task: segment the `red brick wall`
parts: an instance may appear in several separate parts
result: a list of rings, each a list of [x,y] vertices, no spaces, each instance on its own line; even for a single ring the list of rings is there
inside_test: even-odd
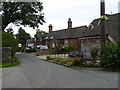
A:
[[[80,40],[76,39],[66,39],[64,40],[68,40],[68,46],[75,46],[76,48],[76,50],[80,50]]]
[[[79,39],[64,39],[64,42],[65,42],[65,40],[67,40],[68,41],[68,46],[75,46],[76,47],[76,50],[80,50],[80,47],[81,47],[80,40]],[[39,42],[39,43],[37,43],[38,45],[46,45],[47,44],[48,48],[50,49],[50,48],[52,48],[52,45],[54,43],[56,48],[58,45],[57,41],[53,41],[53,40],[47,40],[47,41]],[[47,42],[47,43],[46,43]],[[64,43],[65,44],[65,43]]]
[[[50,51],[47,49],[37,49],[36,55],[49,55]]]

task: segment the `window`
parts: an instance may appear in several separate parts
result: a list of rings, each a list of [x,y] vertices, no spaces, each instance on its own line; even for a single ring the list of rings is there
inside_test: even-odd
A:
[[[100,25],[101,21],[100,19],[97,25]]]
[[[40,40],[41,42],[43,38],[40,38]]]
[[[93,29],[94,27],[91,23],[88,27],[88,29]]]
[[[55,43],[52,43],[52,47],[54,48],[55,47]]]
[[[64,44],[63,40],[57,40],[58,44]]]
[[[48,39],[48,37],[45,38]]]
[[[64,45],[66,47],[68,47],[68,40],[65,40]]]
[[[50,39],[53,39],[53,36],[51,36]]]

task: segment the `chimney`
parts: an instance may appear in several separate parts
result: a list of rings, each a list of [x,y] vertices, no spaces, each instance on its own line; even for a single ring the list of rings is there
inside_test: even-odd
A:
[[[52,30],[53,27],[51,23],[48,27],[49,27],[49,33],[53,31]]]
[[[101,43],[105,43],[105,38],[106,40],[105,35],[106,37],[105,32],[105,0],[101,0],[100,5],[100,10],[101,20],[101,24],[100,37]]]
[[[101,0],[101,5],[99,6],[101,6],[100,8],[101,10],[100,9],[101,13],[100,11],[101,15],[101,16],[105,15],[105,0]]]
[[[68,20],[68,29],[71,29],[72,27],[72,22],[70,17]]]

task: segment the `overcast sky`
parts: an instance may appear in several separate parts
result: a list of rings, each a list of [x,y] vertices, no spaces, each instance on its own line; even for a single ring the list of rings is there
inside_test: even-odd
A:
[[[45,19],[46,23],[42,25],[40,25],[40,29],[45,31],[48,32],[48,25],[51,24],[53,25],[53,31],[58,30],[65,29],[67,28],[67,24],[68,18],[71,18],[73,24],[71,25],[74,27],[76,27],[86,25],[88,26],[92,20],[93,20],[100,17],[100,0],[41,0],[42,4],[43,2],[43,6],[44,8],[43,13],[45,13]],[[118,1],[120,1],[120,0],[105,0],[106,10],[106,14],[113,14],[118,13]],[[26,32],[30,33],[32,37],[33,37],[36,31],[34,29],[30,28],[26,27],[28,28],[23,28],[27,31]],[[16,28],[14,32],[15,34],[17,33],[17,29]]]

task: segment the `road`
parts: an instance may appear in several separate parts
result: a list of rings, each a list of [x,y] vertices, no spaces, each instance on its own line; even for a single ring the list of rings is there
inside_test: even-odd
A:
[[[45,61],[35,57],[36,56],[31,56],[24,54],[16,54],[17,58],[21,61],[21,65],[13,66],[15,67],[6,68],[2,69],[2,84],[3,88],[118,88],[118,73],[106,72],[105,72],[98,70],[94,70],[78,69],[74,69],[62,66]]]

